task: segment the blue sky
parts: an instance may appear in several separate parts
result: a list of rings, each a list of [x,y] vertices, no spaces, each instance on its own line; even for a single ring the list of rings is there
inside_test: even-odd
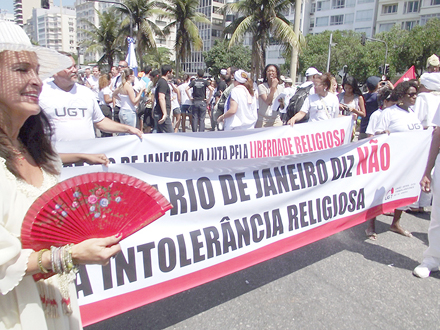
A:
[[[0,9],[6,9],[8,12],[13,14],[13,0],[2,0],[0,5]],[[63,6],[67,6],[66,5],[74,7],[73,6],[76,0],[63,0]],[[58,0],[54,0],[54,4],[58,6],[60,1]]]

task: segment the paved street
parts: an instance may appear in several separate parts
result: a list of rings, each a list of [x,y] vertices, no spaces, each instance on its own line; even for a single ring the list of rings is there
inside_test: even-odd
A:
[[[388,231],[392,217],[381,215],[377,223],[378,241],[371,241],[364,236],[365,223],[263,263],[215,281],[88,327],[85,330],[112,329],[132,330],[137,329],[216,329],[382,329],[440,329],[440,272],[434,273],[430,278],[423,280],[414,277],[410,272],[421,260],[427,241],[427,231],[429,223],[429,214],[412,215],[404,213],[401,226],[413,232],[414,238],[407,238]]]

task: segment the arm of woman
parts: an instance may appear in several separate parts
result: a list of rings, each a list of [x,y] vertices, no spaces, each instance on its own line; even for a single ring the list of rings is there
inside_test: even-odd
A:
[[[440,129],[436,128],[433,133],[428,159],[425,171],[422,179],[420,183],[421,189],[426,192],[430,192],[431,190],[431,172],[434,167],[437,156],[439,152],[440,144]]]
[[[77,244],[73,245],[71,249],[72,255],[72,260],[74,264],[95,264],[106,265],[111,257],[120,252],[121,248],[119,244],[120,237],[114,236],[103,238],[95,238],[89,239]],[[50,251],[41,250],[36,252],[31,253],[28,260],[26,275],[32,275],[41,272],[40,266],[47,270],[52,270],[51,253]]]
[[[126,83],[124,87],[128,95],[131,102],[136,106],[137,106],[139,102],[142,95],[143,89],[135,96],[135,93],[133,88],[130,83]]]
[[[106,94],[104,94],[104,101],[105,101],[107,105],[113,102],[113,100],[111,96],[112,95]]]
[[[294,115],[287,123],[289,125],[294,126],[294,124],[298,121],[299,121],[305,117],[306,113],[302,111],[300,111]]]
[[[219,116],[217,120],[219,123],[224,121],[225,119],[235,115],[238,109],[238,103],[234,100],[231,98],[230,102],[230,106],[227,112],[220,116]]]
[[[260,94],[259,96],[267,105],[271,105],[273,102],[274,97],[276,90],[277,92],[278,82],[279,82],[277,78],[273,78],[271,83],[270,88],[269,94]]]
[[[78,162],[86,162],[86,163],[91,165],[96,164],[100,164],[108,166],[109,162],[109,160],[106,156],[105,154],[98,154],[76,153],[59,153],[59,155],[61,159],[63,164],[70,164]]]
[[[365,102],[363,96],[359,96],[358,102],[359,106],[359,109],[354,109],[356,108],[351,109],[351,111],[359,116],[364,117],[366,116]]]

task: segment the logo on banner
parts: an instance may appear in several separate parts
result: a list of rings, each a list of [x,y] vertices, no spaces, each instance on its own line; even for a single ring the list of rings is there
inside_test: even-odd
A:
[[[392,189],[388,190],[385,196],[385,200],[388,200],[392,198],[394,193],[394,188],[390,188]]]

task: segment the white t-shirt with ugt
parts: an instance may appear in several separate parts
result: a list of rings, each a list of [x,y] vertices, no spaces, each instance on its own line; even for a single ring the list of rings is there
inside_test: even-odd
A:
[[[404,132],[418,130],[422,130],[423,127],[418,118],[411,108],[407,111],[403,109],[396,105],[394,105],[383,110],[375,129],[377,133],[387,130],[391,133],[396,132]]]
[[[94,123],[100,122],[105,118],[92,91],[86,87],[76,83],[68,93],[57,87],[54,82],[50,82],[43,85],[43,88],[39,98],[39,104],[49,119],[54,130],[53,141],[66,141],[92,139],[95,138],[95,134]]]
[[[300,111],[307,113],[309,113],[309,122],[320,121],[338,117],[339,111],[339,102],[337,96],[331,93],[327,93],[325,97],[315,94],[309,95],[306,99]]]

